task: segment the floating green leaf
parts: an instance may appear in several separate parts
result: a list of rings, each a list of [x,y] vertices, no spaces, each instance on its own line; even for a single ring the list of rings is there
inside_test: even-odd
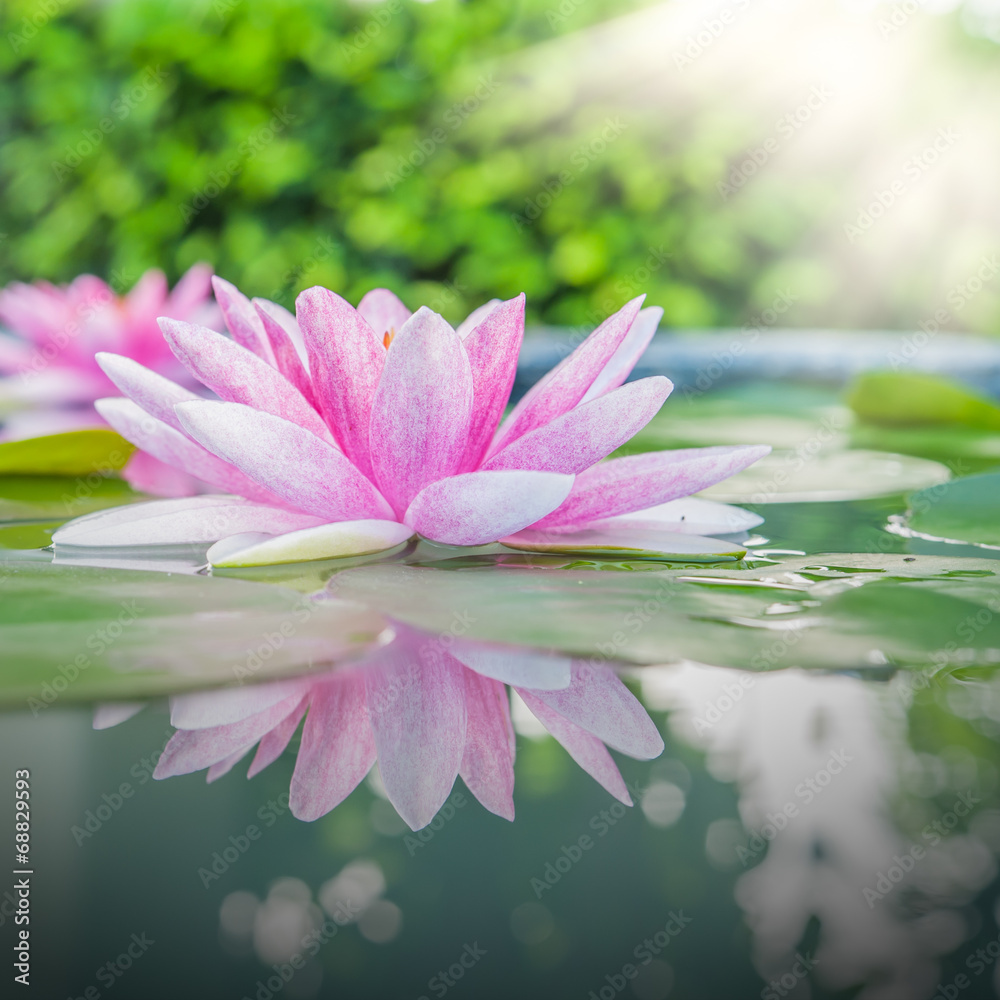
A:
[[[72,479],[61,476],[38,476],[18,475],[0,476],[0,522],[25,521],[63,521],[102,509],[147,500],[147,496],[137,493],[124,481],[115,477],[107,478],[92,472],[91,476]]]
[[[901,494],[939,484],[949,479],[950,471],[943,464],[907,455],[859,450],[823,452],[799,449],[795,451],[774,452],[740,473],[702,492],[701,496],[725,502],[758,504],[815,501],[846,501]]]
[[[112,430],[97,428],[0,443],[0,475],[43,475],[78,476],[105,475],[122,469],[135,449],[133,445]]]
[[[0,704],[40,712],[52,704],[97,700],[128,700],[226,684],[272,679],[302,672],[361,654],[381,634],[385,623],[376,612],[338,601],[312,601],[285,587],[197,576],[52,565],[40,557],[0,561]]]
[[[1000,473],[989,473],[955,480],[915,494],[911,499],[911,508],[907,523],[908,527],[918,533],[934,537],[989,545],[1000,546]]]
[[[418,627],[445,632],[463,621],[464,637],[525,645],[607,660],[654,664],[688,659],[713,665],[763,670],[791,667],[860,670],[898,666],[938,669],[951,665],[992,665],[1000,662],[1000,622],[992,623],[1000,602],[1000,566],[992,561],[925,556],[840,554],[794,558],[754,569],[696,568],[614,573],[567,569],[555,571],[493,566],[453,569],[375,564],[346,571],[330,581],[332,591]],[[967,621],[987,622],[970,632]]]
[[[933,375],[911,372],[874,372],[860,376],[848,393],[848,404],[862,420],[875,424],[897,427],[936,425],[958,425],[987,430],[1000,431],[1000,407],[951,380]]]

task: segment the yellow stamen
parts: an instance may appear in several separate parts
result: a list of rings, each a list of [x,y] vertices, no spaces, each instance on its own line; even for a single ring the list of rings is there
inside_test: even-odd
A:
[[[388,331],[384,334],[383,341],[384,346],[387,350],[395,337],[395,329],[391,326]]]

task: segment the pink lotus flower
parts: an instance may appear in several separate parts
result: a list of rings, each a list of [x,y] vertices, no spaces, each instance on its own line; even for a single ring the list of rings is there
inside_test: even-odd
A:
[[[655,332],[662,310],[641,308],[639,297],[614,314],[528,392],[503,422],[524,331],[524,296],[480,307],[457,330],[425,306],[412,315],[390,291],[374,290],[357,308],[320,286],[300,294],[295,317],[265,300],[247,301],[235,288],[216,278],[215,285],[233,340],[191,323],[161,319],[165,339],[189,372],[221,398],[208,401],[121,355],[99,354],[98,362],[127,398],[99,400],[96,408],[115,429],[146,452],[239,498],[200,497],[101,513],[71,522],[53,536],[57,545],[137,545],[215,541],[208,558],[215,565],[248,565],[373,552],[396,546],[415,534],[447,545],[476,546],[501,540],[525,547],[615,547],[675,551],[670,543],[682,517],[668,505],[738,472],[769,451],[767,446],[684,449],[601,461],[652,419],[673,387],[665,377],[625,381]]]
[[[537,718],[587,772],[625,805],[633,804],[622,778],[604,744],[640,760],[660,755],[664,744],[652,720],[610,667],[557,656],[458,639],[444,645],[439,638],[396,623],[394,640],[356,665],[343,667],[319,676],[172,698],[171,722],[177,729],[157,764],[154,777],[165,778],[208,768],[208,781],[217,780],[257,745],[247,777],[252,777],[280,756],[305,715],[305,722],[290,790],[290,809],[298,819],[314,820],[330,811],[351,793],[376,762],[389,799],[414,831],[428,825],[447,798],[458,774],[486,809],[512,821],[515,747],[506,683],[516,690]],[[94,724],[101,728],[130,714],[111,706],[99,712]]]
[[[214,325],[220,316],[211,298],[211,269],[204,264],[192,267],[170,292],[163,272],[148,270],[127,295],[119,296],[102,280],[87,274],[60,288],[47,282],[13,283],[0,291],[0,322],[17,336],[0,335],[0,409],[15,411],[4,429],[3,438],[12,439],[104,425],[91,404],[115,389],[94,358],[97,351],[118,351],[162,374],[187,379],[187,373],[165,343],[156,322],[162,316]],[[189,478],[139,452],[130,461],[125,475],[137,488],[173,494],[194,492]]]

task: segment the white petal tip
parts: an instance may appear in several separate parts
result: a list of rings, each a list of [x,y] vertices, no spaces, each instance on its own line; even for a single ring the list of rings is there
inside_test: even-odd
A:
[[[333,523],[272,536],[251,533],[227,537],[214,545],[207,552],[208,563],[217,568],[240,568],[291,563],[371,554],[389,550],[408,541],[413,535],[413,530],[397,522],[378,520],[359,520]]]
[[[513,549],[542,553],[592,555],[611,557],[676,559],[694,561],[738,560],[747,554],[744,546],[715,539],[673,532],[616,527],[612,530],[587,529],[571,532],[556,532],[536,530],[525,530],[501,540],[502,544]]]

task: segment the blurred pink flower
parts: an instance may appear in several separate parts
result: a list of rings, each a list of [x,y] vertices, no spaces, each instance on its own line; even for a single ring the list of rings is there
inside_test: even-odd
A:
[[[0,333],[0,411],[11,411],[2,438],[13,439],[105,425],[93,408],[94,401],[115,389],[94,358],[98,351],[115,351],[131,357],[157,372],[191,382],[187,372],[170,351],[159,330],[157,319],[163,316],[215,326],[222,318],[211,297],[211,267],[195,264],[170,291],[162,271],[148,270],[129,293],[119,296],[100,278],[84,274],[62,288],[42,281],[33,284],[13,283],[0,291],[0,323],[10,334]],[[194,493],[191,477],[161,464],[147,455],[135,454],[125,474],[135,487],[174,496]]]
[[[390,801],[414,831],[427,825],[445,802],[458,774],[486,809],[512,821],[515,743],[506,684],[516,690],[537,718],[583,768],[622,803],[633,804],[623,780],[605,745],[643,761],[660,755],[664,745],[656,726],[610,666],[456,638],[446,645],[437,637],[396,623],[394,640],[359,663],[318,676],[172,698],[171,722],[177,729],[159,760],[154,777],[163,778],[207,769],[209,782],[225,774],[256,745],[249,778],[280,757],[305,715],[305,722],[290,790],[290,810],[301,820],[316,820],[344,800],[376,763]],[[95,726],[115,724],[138,708],[122,711],[112,706],[99,710]]]
[[[167,343],[192,374],[221,398],[207,401],[127,357],[100,353],[98,362],[127,398],[98,400],[97,409],[115,429],[149,454],[244,500],[204,497],[96,515],[70,523],[53,536],[57,545],[134,545],[226,539],[208,552],[213,564],[243,565],[365,553],[390,548],[417,534],[438,543],[473,546],[506,539],[515,544],[555,538],[571,546],[574,533],[584,533],[589,544],[612,545],[616,539],[667,551],[680,517],[663,507],[739,472],[770,450],[767,446],[721,447],[667,451],[602,461],[651,420],[673,387],[663,376],[625,382],[655,332],[662,310],[641,308],[638,297],[609,318],[521,399],[503,423],[524,331],[524,297],[487,303],[456,329],[425,306],[412,315],[391,291],[371,291],[355,309],[335,293],[316,286],[298,296],[296,316],[264,300],[249,301],[230,284],[215,278],[215,290],[233,339],[188,322],[160,321]],[[535,534],[510,538],[528,527]]]

